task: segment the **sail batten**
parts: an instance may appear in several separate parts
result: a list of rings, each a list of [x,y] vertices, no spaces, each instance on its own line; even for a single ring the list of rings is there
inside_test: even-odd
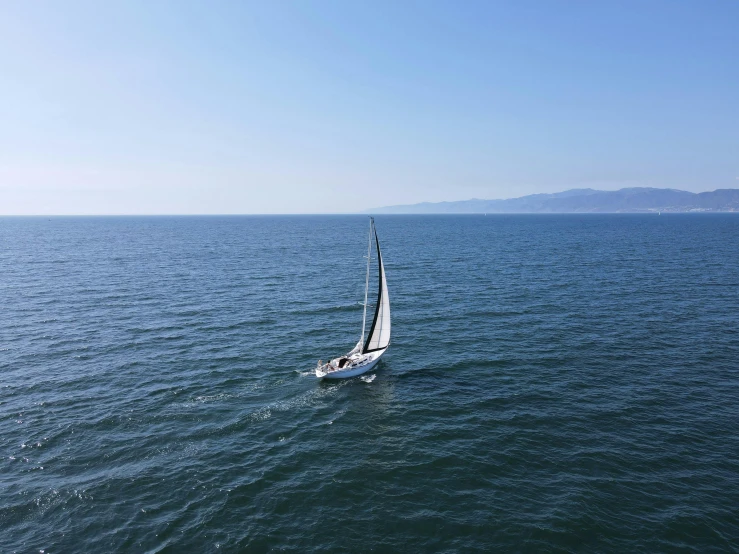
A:
[[[373,320],[363,348],[363,353],[367,353],[380,350],[384,350],[389,345],[391,325],[390,320],[390,309],[388,292],[384,266],[382,260],[378,236],[372,221],[372,228],[374,235],[377,252],[378,272],[378,293]]]

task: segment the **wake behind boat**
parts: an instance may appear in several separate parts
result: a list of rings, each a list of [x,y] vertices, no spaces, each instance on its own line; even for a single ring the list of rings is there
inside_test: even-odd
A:
[[[388,348],[390,341],[391,322],[390,317],[390,306],[384,267],[382,261],[379,242],[373,218],[370,218],[370,229],[368,243],[367,268],[362,328],[362,332],[359,341],[351,351],[345,355],[331,360],[324,364],[319,360],[315,371],[316,377],[334,379],[358,376],[370,370],[379,362],[380,358]],[[370,264],[372,257],[372,251],[373,235],[377,253],[378,271],[378,290],[373,319],[368,333],[365,340],[365,331],[366,327],[370,270]]]

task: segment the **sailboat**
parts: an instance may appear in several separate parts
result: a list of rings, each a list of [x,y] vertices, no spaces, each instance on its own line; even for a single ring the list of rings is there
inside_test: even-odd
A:
[[[380,246],[373,218],[370,218],[370,229],[369,233],[364,307],[363,311],[362,332],[359,341],[353,349],[345,355],[330,360],[324,364],[319,360],[315,373],[317,378],[337,379],[358,376],[372,369],[378,362],[389,346],[391,330],[390,306],[385,271],[380,250]],[[375,311],[366,338],[365,334],[367,319],[368,296],[370,279],[370,264],[372,257],[373,237],[376,249],[378,272],[377,299],[374,307]]]

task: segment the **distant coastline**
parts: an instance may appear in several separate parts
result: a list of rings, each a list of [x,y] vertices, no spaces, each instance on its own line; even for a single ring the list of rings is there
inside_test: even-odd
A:
[[[415,204],[380,207],[362,211],[369,214],[421,214],[444,213],[649,213],[654,212],[675,213],[698,212],[739,212],[739,189],[719,189],[709,192],[695,193],[673,189],[649,188],[625,188],[615,191],[604,191],[592,189],[573,189],[553,194],[536,194],[511,199],[491,200],[473,199],[461,201],[431,203],[427,202]]]

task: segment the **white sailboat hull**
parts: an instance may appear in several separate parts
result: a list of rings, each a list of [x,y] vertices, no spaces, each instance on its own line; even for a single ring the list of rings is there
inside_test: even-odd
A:
[[[383,349],[370,357],[369,361],[351,367],[340,369],[336,369],[328,371],[323,370],[323,368],[319,368],[315,371],[318,378],[331,379],[338,379],[349,378],[361,375],[371,370],[379,362],[381,357],[387,349]]]

